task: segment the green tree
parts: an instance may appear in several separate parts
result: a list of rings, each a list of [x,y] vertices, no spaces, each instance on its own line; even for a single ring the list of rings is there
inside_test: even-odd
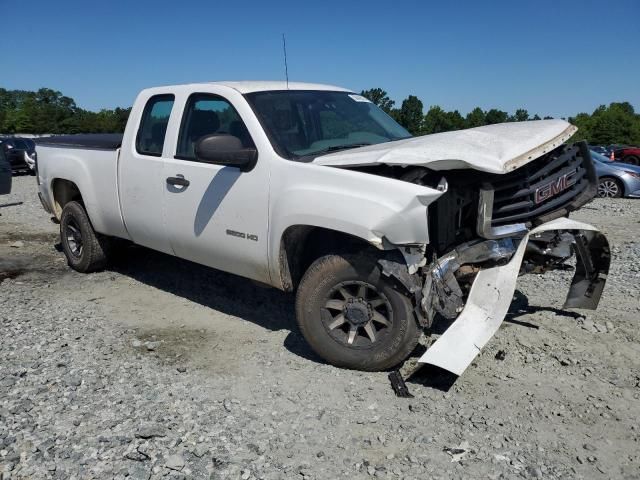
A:
[[[574,138],[578,140],[586,140],[594,144],[640,144],[640,115],[636,114],[632,105],[627,102],[614,102],[608,106],[602,105],[595,109],[591,116],[587,113],[580,113],[574,117],[568,118],[570,122],[578,127],[578,131]]]
[[[591,141],[592,134],[591,121],[591,116],[587,113],[580,113],[574,117],[569,118],[570,123],[575,124],[578,128],[578,132],[571,138],[575,141],[579,141],[582,140]]]
[[[515,113],[511,119],[513,121],[518,122],[525,121],[529,120],[529,115],[527,110],[522,108],[516,110]]]
[[[73,99],[49,88],[42,88],[35,92],[19,90],[8,90],[0,88],[0,132],[5,133],[85,133],[108,132],[120,132],[124,130],[130,109],[117,108],[113,110],[103,110],[97,113],[88,111],[78,108]]]
[[[360,94],[365,97],[380,108],[387,113],[390,113],[396,103],[388,97],[387,92],[380,88],[372,88],[374,89],[364,90]]]
[[[619,143],[628,144],[635,143],[640,140],[636,136],[636,128],[638,119],[633,110],[633,107],[627,102],[621,103],[611,103],[607,108],[598,108],[592,116],[591,123],[591,136],[590,141],[596,144],[602,144]]]
[[[448,131],[461,129],[465,127],[465,120],[457,110],[448,113],[438,106],[431,106],[424,118],[422,128],[425,134],[445,132]]]
[[[508,113],[497,109],[490,109],[485,116],[485,120],[487,124],[491,124],[502,123],[507,122],[509,118]]]
[[[471,128],[486,125],[486,115],[484,111],[479,107],[475,107],[472,111],[468,113],[465,119],[465,128]]]
[[[409,95],[402,103],[398,116],[399,123],[409,131],[412,135],[418,135],[422,133],[423,111],[423,103],[415,96]]]

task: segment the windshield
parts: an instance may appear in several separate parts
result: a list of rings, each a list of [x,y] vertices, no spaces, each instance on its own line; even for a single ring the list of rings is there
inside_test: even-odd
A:
[[[266,131],[276,151],[285,158],[305,161],[309,161],[320,155],[344,149],[386,142],[411,137],[409,133],[378,107],[362,96],[347,92],[319,91],[292,91],[273,91],[252,93],[245,95]]]
[[[594,160],[604,163],[611,163],[612,161],[610,158],[600,154],[592,150],[591,151],[591,155]]]

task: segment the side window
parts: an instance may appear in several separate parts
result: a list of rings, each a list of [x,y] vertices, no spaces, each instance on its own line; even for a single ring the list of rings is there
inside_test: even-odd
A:
[[[197,141],[204,136],[212,134],[226,134],[238,137],[245,148],[253,146],[253,142],[245,125],[234,107],[224,98],[211,94],[193,94],[187,102],[182,120],[175,157],[180,159],[195,160],[194,148]]]
[[[150,98],[147,103],[144,110],[136,139],[136,151],[142,155],[161,156],[162,152],[168,123],[170,115],[174,102],[174,95],[157,95]]]

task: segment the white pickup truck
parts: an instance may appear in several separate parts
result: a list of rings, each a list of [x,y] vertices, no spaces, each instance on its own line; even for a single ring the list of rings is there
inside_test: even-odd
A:
[[[296,316],[302,334],[317,354],[336,366],[366,370],[390,369],[403,361],[416,346],[421,331],[440,321],[451,324],[420,360],[460,374],[499,327],[510,305],[518,274],[575,267],[566,264],[577,253],[576,272],[565,306],[596,309],[609,267],[609,249],[605,237],[590,226],[568,219],[568,215],[594,197],[595,175],[586,144],[565,145],[576,128],[561,120],[500,124],[415,138],[368,100],[348,90],[328,85],[275,82],[221,82],[151,88],[141,92],[135,102],[124,135],[51,137],[38,143],[38,179],[41,202],[60,224],[61,242],[70,266],[83,273],[105,268],[115,237],[296,293]]]

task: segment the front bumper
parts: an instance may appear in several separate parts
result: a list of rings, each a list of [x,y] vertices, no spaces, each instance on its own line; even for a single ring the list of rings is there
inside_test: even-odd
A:
[[[502,323],[511,303],[529,240],[542,232],[557,231],[568,231],[576,237],[574,248],[577,258],[577,268],[564,307],[595,309],[602,293],[609,268],[610,259],[608,243],[605,237],[592,226],[566,218],[559,218],[543,224],[532,230],[522,237],[515,252],[505,265],[480,270],[474,280],[463,308],[453,323],[419,360],[420,363],[432,364],[458,375],[462,374],[484,346],[497,331]]]

